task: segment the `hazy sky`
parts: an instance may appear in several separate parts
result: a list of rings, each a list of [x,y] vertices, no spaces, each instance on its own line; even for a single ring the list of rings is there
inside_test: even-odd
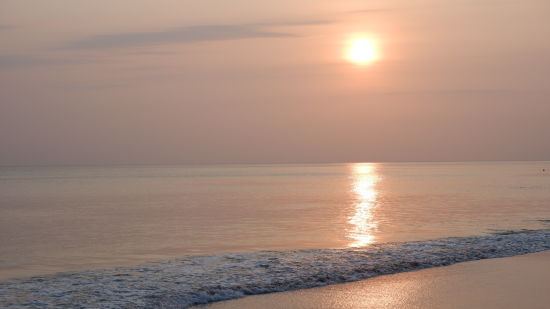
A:
[[[550,0],[383,0],[343,1],[175,0],[0,0],[0,165],[30,164],[237,163],[288,162],[498,160],[550,160]],[[376,43],[379,60],[359,66],[344,59],[351,37],[364,36]]]

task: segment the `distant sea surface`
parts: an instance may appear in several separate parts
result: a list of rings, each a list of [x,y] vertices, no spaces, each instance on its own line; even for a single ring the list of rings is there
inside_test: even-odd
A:
[[[0,279],[61,272],[135,265],[143,262],[184,256],[267,250],[315,249],[362,247],[389,242],[408,242],[458,236],[475,236],[503,230],[544,229],[550,227],[550,162],[470,162],[466,163],[380,163],[255,165],[167,166],[43,167],[0,167]]]

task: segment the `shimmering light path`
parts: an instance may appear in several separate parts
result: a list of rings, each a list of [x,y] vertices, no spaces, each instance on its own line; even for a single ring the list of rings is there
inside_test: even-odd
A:
[[[378,176],[376,173],[376,164],[368,163],[359,163],[351,166],[353,178],[353,192],[356,196],[355,210],[354,215],[350,217],[349,222],[352,226],[348,236],[353,241],[348,245],[351,247],[361,247],[373,242],[374,236],[374,230],[377,226],[372,212],[374,207],[376,207],[376,200],[377,194],[375,186],[378,180]]]

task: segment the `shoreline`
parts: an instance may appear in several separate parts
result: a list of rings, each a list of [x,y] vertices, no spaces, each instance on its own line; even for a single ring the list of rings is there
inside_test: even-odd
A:
[[[526,254],[550,249],[550,229],[543,230],[513,231],[486,236],[468,237],[457,237],[418,242],[377,244],[365,248],[271,251],[191,257],[156,262],[136,267],[108,269],[34,277],[14,282],[0,282],[0,306],[7,308],[19,308],[40,306],[45,307],[70,308],[77,304],[82,308],[112,307],[155,308],[182,308],[252,295],[304,289],[341,283],[358,281],[379,276],[454,264],[469,261]]]
[[[489,259],[459,263],[453,265],[387,275],[356,282],[286,292],[249,296],[243,298],[192,307],[194,309],[235,309],[239,308],[258,309],[268,308],[275,309],[291,308],[298,309],[359,309],[438,308],[443,309],[464,308],[506,309],[521,308],[540,309],[547,308],[550,298],[548,291],[550,284],[550,250],[540,252],[502,258]]]

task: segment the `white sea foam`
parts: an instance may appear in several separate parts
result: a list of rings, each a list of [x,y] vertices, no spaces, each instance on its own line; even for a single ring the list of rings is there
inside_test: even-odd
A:
[[[357,249],[335,249],[272,251],[187,257],[174,260],[150,263],[141,267],[122,268],[34,277],[27,279],[0,283],[0,307],[8,308],[186,308],[194,305],[242,297],[248,295],[299,289],[359,280],[381,275],[445,265],[472,260],[510,256],[546,250],[550,249],[550,229],[531,231],[510,231],[487,236],[452,238],[418,242],[377,244]]]

